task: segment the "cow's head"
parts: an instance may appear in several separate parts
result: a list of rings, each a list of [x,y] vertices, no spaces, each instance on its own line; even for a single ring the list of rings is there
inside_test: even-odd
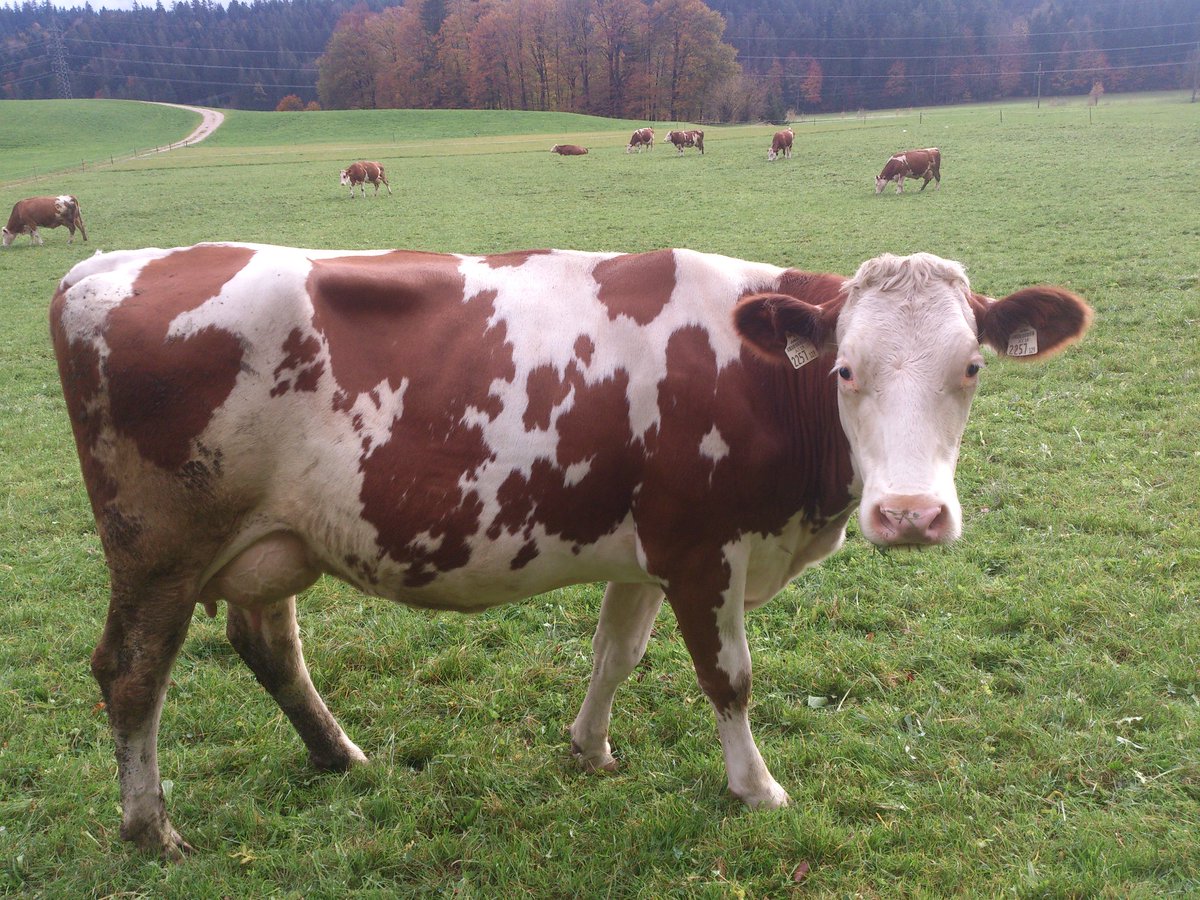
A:
[[[962,265],[920,252],[909,257],[881,256],[863,264],[837,297],[807,301],[783,294],[756,294],[741,299],[734,318],[739,331],[753,349],[779,363],[788,364],[788,346],[805,342],[816,350],[836,353],[836,362],[829,376],[836,384],[841,423],[848,440],[856,480],[861,487],[860,528],[867,538],[880,546],[949,543],[961,533],[961,509],[954,482],[959,445],[984,361],[980,348],[984,343],[1000,354],[1027,359],[1048,357],[1081,337],[1090,322],[1091,310],[1080,298],[1060,288],[1031,286],[997,301],[972,293]]]
[[[340,176],[340,184],[343,186],[349,185],[351,183],[350,174],[348,169],[341,171]]]
[[[0,227],[0,233],[2,233],[2,242],[4,247],[11,245],[16,236],[16,235],[5,226]]]
[[[889,180],[882,173],[875,178],[875,193],[878,195],[882,193]]]
[[[772,148],[768,151],[768,155],[767,157],[768,161],[774,161],[777,156],[777,151],[773,145]]]

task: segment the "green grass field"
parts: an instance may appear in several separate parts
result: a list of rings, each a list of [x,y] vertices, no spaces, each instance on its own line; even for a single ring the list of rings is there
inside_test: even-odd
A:
[[[632,124],[573,116],[451,112],[235,113],[210,142],[161,156],[79,169],[120,144],[179,140],[195,117],[146,118],[143,104],[104,103],[97,127],[72,131],[76,106],[37,105],[45,129],[0,130],[0,211],[29,194],[76,193],[92,240],[68,246],[63,228],[0,252],[0,747],[0,893],[54,897],[663,897],[898,896],[1144,897],[1200,895],[1200,343],[1200,107],[1178,94],[1106,99],[1090,112],[1081,100],[928,110],[797,123],[795,158],[767,164],[771,126],[707,129],[707,156],[622,152]],[[644,663],[618,694],[612,729],[622,771],[602,778],[575,771],[564,732],[584,694],[600,585],[579,586],[472,618],[393,607],[324,579],[300,599],[300,619],[314,681],[348,733],[376,763],[340,777],[314,773],[292,728],[225,641],[223,621],[198,614],[174,672],[158,745],[170,814],[198,854],[173,867],[122,845],[112,740],[87,663],[105,617],[108,578],[82,483],[47,336],[46,309],[57,279],[92,251],[211,240],[264,241],[314,247],[389,247],[480,252],[544,246],[636,250],[675,245],[844,274],[877,253],[928,250],[966,263],[976,289],[996,297],[1037,280],[1067,285],[1093,303],[1097,321],[1085,342],[1042,367],[991,359],[964,437],[958,480],[966,534],[952,549],[880,554],[859,537],[747,620],[756,676],[751,720],[767,763],[794,802],[780,812],[750,813],[728,794],[716,730],[669,612],[662,613]],[[943,189],[874,196],[873,178],[892,151],[933,144],[943,149]],[[355,157],[385,163],[396,195],[350,201],[336,176]],[[16,185],[31,159],[58,160],[62,174]],[[589,157],[560,159],[546,152],[553,142],[585,143]],[[0,102],[3,126],[35,105]]]

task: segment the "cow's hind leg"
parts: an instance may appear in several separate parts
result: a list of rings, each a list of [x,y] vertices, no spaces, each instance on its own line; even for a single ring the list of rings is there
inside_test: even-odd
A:
[[[366,762],[366,756],[345,734],[324,703],[313,685],[303,657],[293,595],[274,602],[248,609],[228,604],[227,636],[241,657],[288,717],[308,748],[311,763],[319,769],[342,771],[357,763]]]
[[[616,691],[640,661],[645,651],[653,623],[663,601],[663,589],[651,584],[623,584],[611,583],[606,590],[593,643],[594,656],[593,671],[585,699],[570,730],[572,741],[572,752],[582,767],[590,771],[615,769],[616,762],[611,753],[608,736],[613,699]]]
[[[114,574],[112,595],[104,631],[92,657],[92,672],[100,687],[114,737],[123,814],[120,836],[144,849],[156,851],[167,859],[179,859],[192,849],[172,827],[166,812],[157,759],[157,735],[170,669],[187,632],[194,605],[180,580],[158,580],[132,587]]]

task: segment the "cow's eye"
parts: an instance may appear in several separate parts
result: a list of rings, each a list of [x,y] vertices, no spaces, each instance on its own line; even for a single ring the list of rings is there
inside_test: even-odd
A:
[[[982,366],[976,363],[972,363],[967,366],[966,375],[969,378],[973,378],[978,375],[982,368]]]
[[[853,373],[849,366],[842,366],[837,369],[838,376],[844,381],[849,382],[853,380]]]

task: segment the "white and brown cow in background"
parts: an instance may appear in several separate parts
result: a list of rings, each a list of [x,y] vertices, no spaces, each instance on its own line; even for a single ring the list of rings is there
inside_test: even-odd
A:
[[[379,162],[362,160],[353,163],[341,172],[340,181],[341,186],[349,186],[351,199],[355,197],[355,187],[358,187],[365,199],[365,183],[373,183],[376,197],[379,192],[379,187],[381,183],[387,187],[388,195],[392,194],[383,166]]]
[[[924,178],[921,190],[923,191],[931,179],[936,179],[936,190],[940,190],[940,150],[935,148],[909,150],[893,155],[876,178],[876,194],[881,194],[889,181],[895,180],[897,185],[896,193],[902,193],[905,177]]]
[[[295,596],[326,572],[376,596],[431,609],[477,611],[578,582],[609,580],[595,636],[593,677],[571,731],[573,752],[585,769],[613,768],[608,732],[614,692],[639,662],[664,598],[671,608],[717,721],[731,791],[752,807],[782,807],[789,799],[760,756],[749,727],[751,664],[743,617],[839,546],[856,508],[863,536],[881,546],[949,543],[963,522],[953,474],[986,343],[1001,354],[1045,358],[1083,335],[1091,314],[1084,301],[1057,287],[1029,287],[996,301],[973,291],[961,265],[928,254],[870,259],[850,279],[678,249],[631,255],[544,250],[477,256],[414,252],[311,251],[259,245],[204,244],[98,254],[66,274],[51,305],[51,329],[68,412],[112,582],[107,624],[92,659],[115,739],[125,838],[174,859],[190,848],[168,820],[157,759],[157,726],[173,663],[197,605],[214,615],[225,600],[228,639],[296,727],[316,767],[341,770],[366,759],[325,706],[308,676],[298,636]]]
[[[703,156],[704,152],[704,132],[700,130],[684,130],[680,131],[672,130],[667,134],[667,141],[674,145],[679,155],[683,155],[685,147],[696,147]]]
[[[14,204],[7,224],[1,229],[3,246],[8,247],[19,234],[28,233],[32,244],[42,245],[44,241],[38,231],[38,227],[53,228],[66,226],[70,234],[67,244],[73,243],[76,227],[80,230],[83,240],[88,241],[77,198],[71,195],[29,197]]]
[[[588,149],[578,145],[568,144],[557,144],[551,147],[550,152],[563,156],[579,156],[588,154]]]
[[[636,149],[640,153],[644,147],[652,151],[654,144],[654,129],[651,127],[644,127],[633,131],[625,152],[629,153]]]
[[[791,158],[794,135],[792,129],[788,128],[779,131],[774,134],[772,140],[772,144],[767,157],[768,161],[773,161],[781,155],[785,158]]]

